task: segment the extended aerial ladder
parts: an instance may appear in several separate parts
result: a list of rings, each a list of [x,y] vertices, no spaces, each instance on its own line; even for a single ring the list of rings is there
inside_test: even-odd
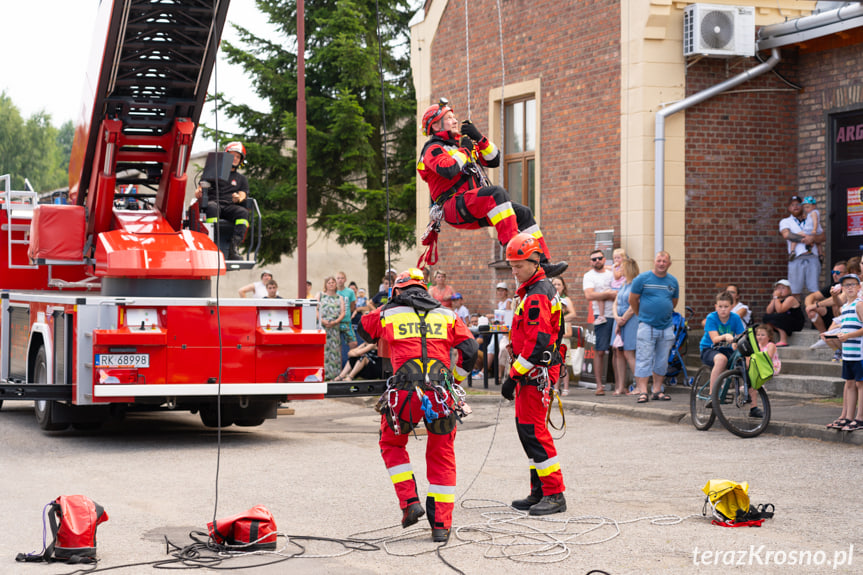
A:
[[[182,228],[189,155],[202,110],[229,4],[228,0],[102,0],[94,36],[94,58],[86,76],[83,114],[76,127],[69,172],[69,204],[35,204],[29,193],[6,190],[0,197],[0,252],[10,254],[0,261],[0,313],[0,400],[35,399],[36,417],[43,430],[97,424],[109,416],[132,409],[178,409],[199,412],[205,424],[214,425],[219,411],[222,424],[255,425],[274,415],[281,400],[323,398],[327,388],[322,373],[325,336],[316,323],[316,302],[309,300],[219,300],[211,296],[212,278],[226,272],[225,259],[209,235]],[[146,200],[146,209],[123,209],[114,203],[130,185],[137,188],[136,200]]]

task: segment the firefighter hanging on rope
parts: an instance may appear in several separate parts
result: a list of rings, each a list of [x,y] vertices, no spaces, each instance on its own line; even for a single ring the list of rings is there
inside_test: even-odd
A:
[[[477,344],[470,331],[451,309],[443,308],[426,290],[422,271],[414,268],[401,274],[395,279],[392,298],[383,306],[363,316],[358,333],[369,343],[382,339],[389,344],[394,375],[389,380],[387,390],[379,403],[381,413],[380,442],[381,453],[393,484],[403,513],[402,526],[406,528],[416,523],[427,512],[434,542],[446,542],[449,536],[455,496],[456,472],[454,445],[457,418],[469,413],[460,384],[465,378],[476,361]],[[428,436],[426,459],[429,485],[425,511],[420,503],[408,452],[405,447],[411,432],[421,419],[425,420]],[[450,353],[453,348],[457,351],[457,366],[450,372]]]
[[[508,377],[502,386],[501,393],[506,399],[515,400],[516,424],[518,435],[529,461],[531,491],[527,498],[513,501],[511,507],[528,511],[530,515],[546,515],[566,511],[565,488],[554,442],[547,426],[549,403],[553,398],[553,386],[559,378],[561,359],[559,347],[563,333],[562,306],[556,290],[540,267],[541,246],[535,237],[525,233],[519,233],[506,246],[506,258],[519,285],[517,291],[519,302],[514,312],[510,338],[510,356],[514,358]]]
[[[419,174],[429,186],[432,203],[432,221],[423,242],[428,248],[422,259],[431,264],[436,261],[436,235],[439,230],[435,215],[456,228],[475,229],[480,227],[495,226],[500,244],[505,245],[519,232],[528,233],[538,241],[541,248],[540,263],[547,276],[552,277],[562,274],[569,265],[565,262],[551,264],[549,251],[542,234],[529,208],[513,201],[504,187],[491,185],[482,171],[482,167],[497,167],[500,163],[500,150],[468,120],[462,122],[460,133],[457,119],[448,101],[442,98],[439,103],[428,108],[422,118],[423,135],[431,136],[424,146],[417,167]]]

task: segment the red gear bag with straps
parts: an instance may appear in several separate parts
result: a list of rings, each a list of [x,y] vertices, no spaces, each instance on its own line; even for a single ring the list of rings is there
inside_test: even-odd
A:
[[[207,524],[209,535],[217,544],[242,547],[247,550],[270,549],[275,549],[277,542],[277,529],[273,515],[267,508],[261,505],[257,505],[242,513],[227,518],[216,520],[215,525],[211,522]]]
[[[72,563],[94,563],[96,554],[96,527],[109,518],[104,508],[83,495],[70,495],[59,497],[44,508],[47,511],[53,537],[52,542],[44,547],[42,554],[19,554],[15,560],[30,562],[44,561],[48,562],[61,561]]]

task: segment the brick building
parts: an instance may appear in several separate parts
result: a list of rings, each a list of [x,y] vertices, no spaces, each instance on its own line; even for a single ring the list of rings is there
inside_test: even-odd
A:
[[[761,64],[755,57],[683,57],[683,10],[693,2],[668,0],[587,0],[575,1],[471,0],[465,8],[465,0],[427,0],[412,24],[411,56],[420,117],[425,108],[442,96],[450,99],[460,120],[469,117],[496,143],[504,142],[506,167],[490,171],[494,183],[503,183],[514,198],[532,206],[554,257],[571,262],[565,277],[578,310],[586,310],[580,287],[597,230],[614,230],[614,247],[623,247],[644,270],[650,268],[654,251],[659,244],[673,255],[671,272],[681,281],[682,301],[702,316],[712,309],[713,294],[728,282],[738,283],[757,316],[766,305],[774,281],[786,275],[785,247],[776,230],[792,194],[816,196],[828,236],[828,260],[843,259],[860,251],[857,227],[846,214],[853,211],[846,190],[863,185],[863,169],[854,162],[863,155],[854,138],[835,147],[836,134],[857,134],[850,126],[863,125],[863,27],[860,5],[845,7],[841,16],[831,16],[840,3],[775,0],[714,1],[724,6],[753,6],[759,56],[767,61],[775,47],[778,61],[771,69],[664,119],[664,161],[657,162],[657,114],[668,106],[753,70]],[[505,268],[487,265],[500,257],[500,249],[489,230],[463,231],[444,226],[440,242],[440,264],[472,310],[481,311],[492,305],[495,281],[512,279]],[[427,222],[428,191],[418,178],[418,233],[422,233]],[[655,196],[657,171],[663,176],[664,209],[656,219]],[[808,29],[804,32],[781,28],[798,22]],[[661,239],[654,236],[658,222],[665,227]],[[417,131],[418,152],[425,140]]]

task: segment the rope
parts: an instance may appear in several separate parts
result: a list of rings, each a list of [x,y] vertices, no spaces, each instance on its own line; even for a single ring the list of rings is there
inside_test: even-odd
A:
[[[465,26],[465,42],[466,48],[465,52],[466,60],[466,78],[467,100],[467,118],[471,119],[471,99],[470,76],[470,62],[469,33],[468,0],[465,0],[464,4]]]
[[[385,83],[382,60],[382,40],[380,18],[379,1],[376,0],[376,30],[378,42],[378,66],[381,85],[381,106],[384,171],[384,176],[386,200],[387,260],[387,275],[392,268],[391,259],[391,237],[390,214],[390,192],[389,188],[388,151],[387,144],[388,134],[386,118],[385,91]]]

